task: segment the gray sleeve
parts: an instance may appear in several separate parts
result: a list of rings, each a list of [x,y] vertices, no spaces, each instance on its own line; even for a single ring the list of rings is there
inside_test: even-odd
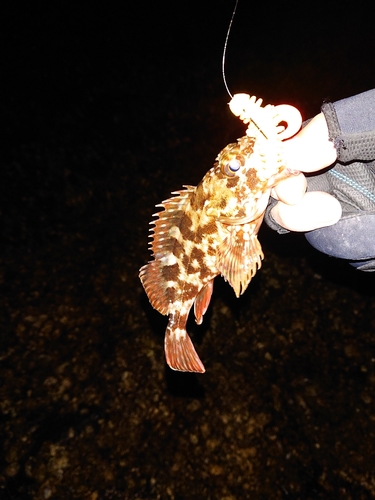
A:
[[[337,151],[338,160],[343,163],[354,161],[370,161],[375,159],[375,89],[344,99],[331,103],[326,103],[321,108],[327,122],[329,133],[329,138],[334,144]]]

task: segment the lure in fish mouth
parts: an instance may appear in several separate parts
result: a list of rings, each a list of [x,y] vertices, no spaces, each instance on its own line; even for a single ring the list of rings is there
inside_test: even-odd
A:
[[[212,295],[214,278],[221,274],[233,288],[237,297],[244,293],[254,275],[260,267],[264,256],[257,235],[262,222],[272,187],[291,174],[283,159],[282,140],[291,136],[299,130],[302,122],[300,112],[291,106],[262,106],[262,100],[245,94],[236,94],[229,105],[232,112],[248,125],[245,136],[226,146],[219,154],[214,165],[206,174],[197,186],[186,185],[183,190],[172,192],[174,196],[157,205],[165,210],[157,213],[151,229],[153,259],[140,269],[139,277],[153,307],[169,318],[165,334],[165,354],[168,365],[174,370],[203,373],[205,369],[186,330],[188,315],[193,306],[197,324],[201,324]],[[287,128],[280,126],[280,122],[287,123]]]

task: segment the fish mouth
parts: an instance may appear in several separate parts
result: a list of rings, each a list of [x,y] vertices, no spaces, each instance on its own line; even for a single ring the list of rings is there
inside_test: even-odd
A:
[[[250,209],[247,210],[248,213],[246,215],[242,215],[235,217],[228,217],[222,216],[218,217],[218,221],[224,224],[231,225],[241,225],[251,223],[256,221],[259,217],[263,216],[266,210],[268,203],[270,195],[270,189],[266,189],[268,190],[260,196],[255,205],[250,204]],[[246,202],[242,205],[246,212]]]
[[[219,217],[218,220],[220,222],[229,225],[240,225],[249,223],[254,221],[256,217],[257,216],[251,215],[253,216],[239,217]]]
[[[267,196],[260,200],[262,202],[258,202],[256,207],[253,208],[248,214],[244,215],[240,215],[236,217],[226,217],[224,216],[218,217],[218,221],[224,224],[231,225],[242,225],[251,223],[256,221],[259,217],[263,215],[266,209],[268,201],[269,196]]]

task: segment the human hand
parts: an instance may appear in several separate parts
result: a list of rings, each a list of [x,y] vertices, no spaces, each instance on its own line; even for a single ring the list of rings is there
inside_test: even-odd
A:
[[[272,192],[272,198],[266,212],[265,219],[268,225],[280,233],[288,230],[305,232],[306,239],[316,249],[328,255],[348,260],[353,266],[364,271],[375,271],[375,89],[332,103],[323,104],[321,113],[314,118],[293,138],[284,141],[286,165],[297,174],[280,183]]]
[[[294,137],[284,142],[284,156],[289,169],[296,172],[296,174],[281,182],[272,190],[272,197],[279,201],[271,210],[271,215],[275,222],[287,229],[293,231],[307,231],[335,224],[340,219],[342,210],[338,200],[326,192],[320,191],[306,192],[307,184],[306,178],[301,171],[308,173],[316,172],[329,166],[335,162],[337,155],[335,147],[329,139],[327,124],[324,116],[321,112],[315,117]]]

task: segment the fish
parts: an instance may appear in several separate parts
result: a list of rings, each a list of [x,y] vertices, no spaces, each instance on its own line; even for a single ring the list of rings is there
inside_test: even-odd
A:
[[[156,219],[152,221],[150,249],[153,259],[139,269],[139,277],[152,307],[168,318],[164,343],[166,362],[173,370],[189,372],[204,373],[205,369],[186,330],[186,325],[192,306],[197,324],[201,324],[210,303],[215,277],[221,275],[232,287],[237,298],[244,293],[262,263],[264,255],[257,236],[262,223],[272,188],[279,182],[292,174],[283,158],[282,140],[293,135],[301,127],[302,119],[298,110],[290,105],[262,106],[262,100],[247,94],[235,94],[229,104],[231,111],[247,125],[246,135],[227,145],[218,155],[214,164],[197,186],[183,185],[183,189],[172,192],[173,196],[155,207],[163,209],[155,214]]]

